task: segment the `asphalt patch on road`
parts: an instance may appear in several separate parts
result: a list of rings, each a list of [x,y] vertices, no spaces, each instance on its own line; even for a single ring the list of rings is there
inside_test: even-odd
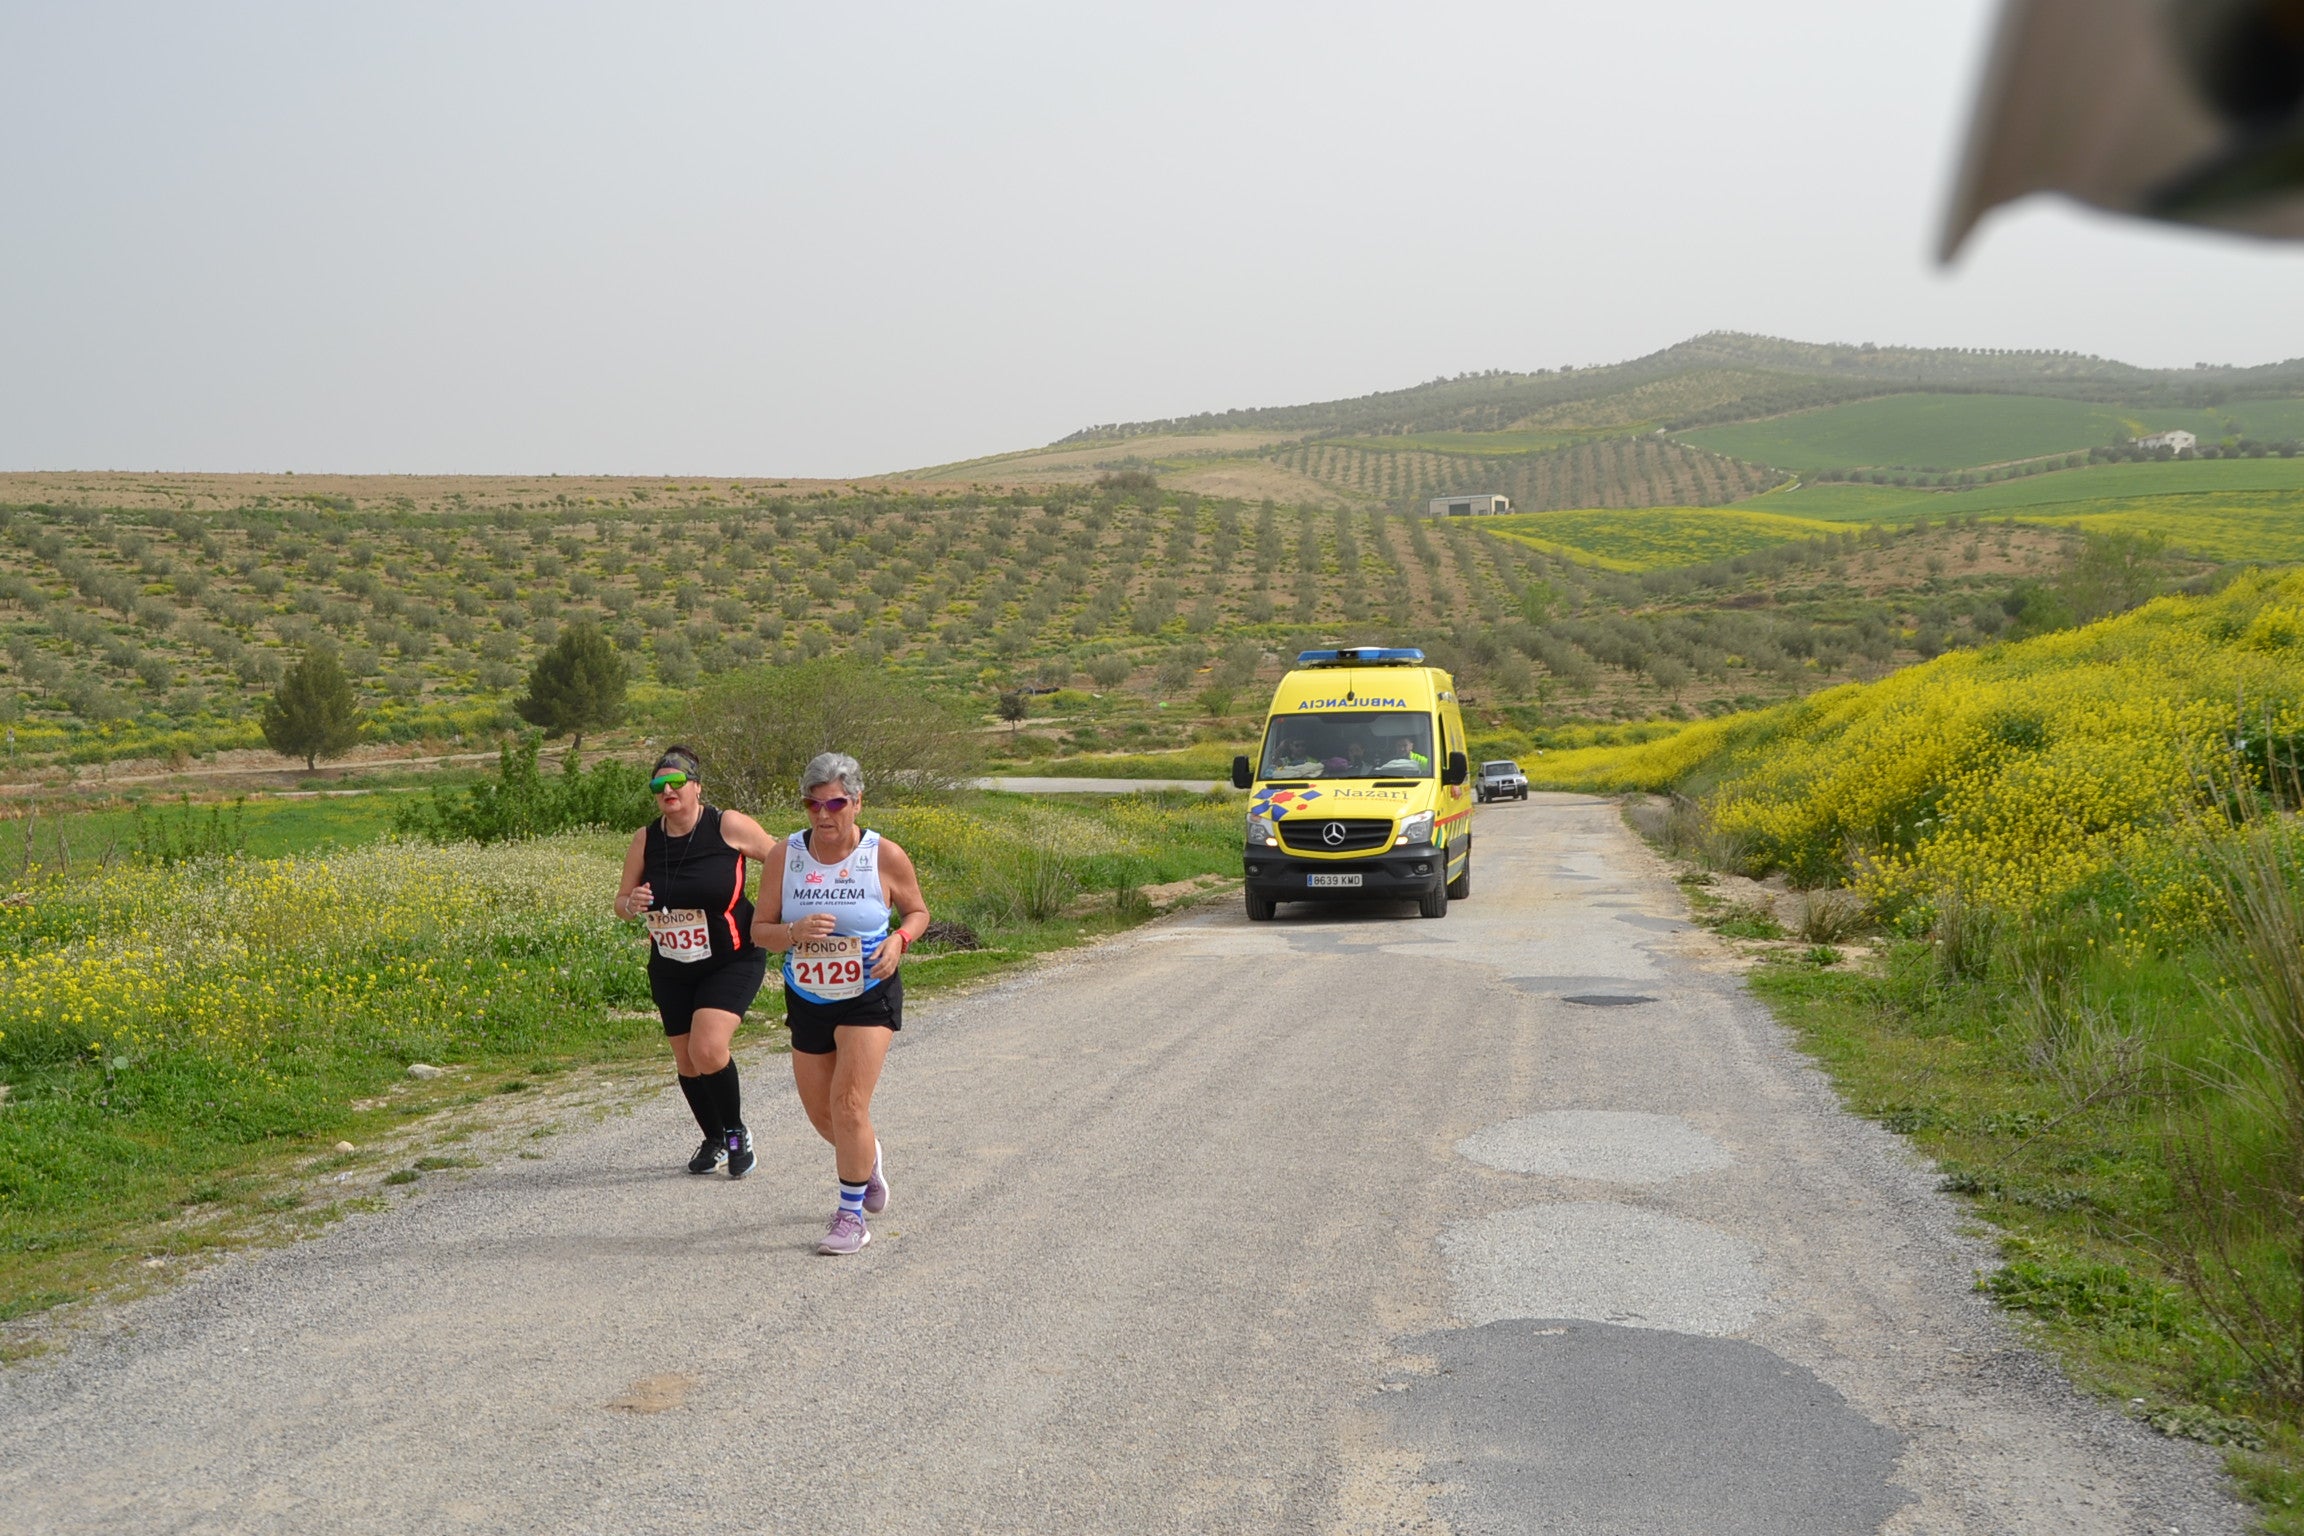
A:
[[[1771,1304],[1758,1248],[1747,1240],[1685,1218],[1615,1202],[1579,1200],[1497,1211],[1444,1227],[1438,1242],[1448,1266],[1453,1315],[1472,1325],[1520,1317],[1572,1318],[1702,1335],[1725,1336],[1744,1332]]]
[[[1654,1003],[1656,999],[1650,996],[1635,994],[1586,993],[1564,996],[1563,1001],[1580,1006],[1593,1007],[1621,1007],[1636,1006]]]
[[[1504,978],[1506,983],[1530,994],[1549,996],[1571,991],[1594,993],[1638,986],[1640,982],[1617,976],[1522,975]]]
[[[1693,925],[1680,919],[1632,913],[1619,913],[1613,920],[1650,931],[1668,933],[1675,933],[1689,930]]]
[[[1436,1370],[1389,1381],[1380,1403],[1400,1444],[1421,1454],[1426,1476],[1448,1489],[1434,1499],[1459,1536],[1549,1533],[1572,1536],[1655,1536],[1686,1531],[1715,1536],[1855,1536],[1876,1531],[1911,1496],[1890,1482],[1903,1439],[1862,1416],[1816,1376],[1749,1342],[1583,1322],[1516,1319],[1410,1339],[1401,1349],[1435,1361]]]
[[[1457,1144],[1456,1153],[1475,1162],[1507,1172],[1563,1176],[1626,1183],[1656,1183],[1727,1167],[1734,1161],[1725,1148],[1678,1116],[1637,1112],[1556,1109],[1481,1128]]]

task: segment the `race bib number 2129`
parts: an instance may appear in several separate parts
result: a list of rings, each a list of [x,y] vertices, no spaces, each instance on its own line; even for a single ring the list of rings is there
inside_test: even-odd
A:
[[[797,985],[825,1000],[840,1001],[860,997],[865,989],[862,938],[853,934],[797,943],[792,950],[794,979]]]

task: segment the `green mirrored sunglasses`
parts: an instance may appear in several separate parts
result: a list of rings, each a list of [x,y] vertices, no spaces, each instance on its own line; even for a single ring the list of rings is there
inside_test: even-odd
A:
[[[690,782],[688,773],[678,770],[669,770],[653,776],[649,782],[650,794],[660,794],[668,789],[676,789]]]

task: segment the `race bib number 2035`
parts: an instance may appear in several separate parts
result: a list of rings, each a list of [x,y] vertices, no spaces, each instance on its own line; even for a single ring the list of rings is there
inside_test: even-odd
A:
[[[667,959],[684,963],[693,963],[708,959],[711,949],[706,913],[699,909],[651,910],[645,915],[649,931],[658,953]]]

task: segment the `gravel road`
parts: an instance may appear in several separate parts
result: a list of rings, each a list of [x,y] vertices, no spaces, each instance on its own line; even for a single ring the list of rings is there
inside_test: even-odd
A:
[[[743,1183],[680,1172],[694,1134],[669,1087],[636,1108],[294,1247],[231,1263],[143,1303],[67,1351],[0,1374],[0,1522],[11,1532],[1149,1532],[1970,1533],[2239,1532],[2211,1455],[2078,1397],[1972,1291],[1987,1254],[1897,1139],[1841,1111],[1606,802],[1540,795],[1478,816],[1475,895],[1432,923],[1406,909],[1290,907],[1254,926],[1230,906],[1189,912],[974,995],[917,1003],[878,1100],[895,1201],[858,1258],[811,1256],[832,1202],[831,1170],[772,1054],[745,1056],[762,1167]]]

